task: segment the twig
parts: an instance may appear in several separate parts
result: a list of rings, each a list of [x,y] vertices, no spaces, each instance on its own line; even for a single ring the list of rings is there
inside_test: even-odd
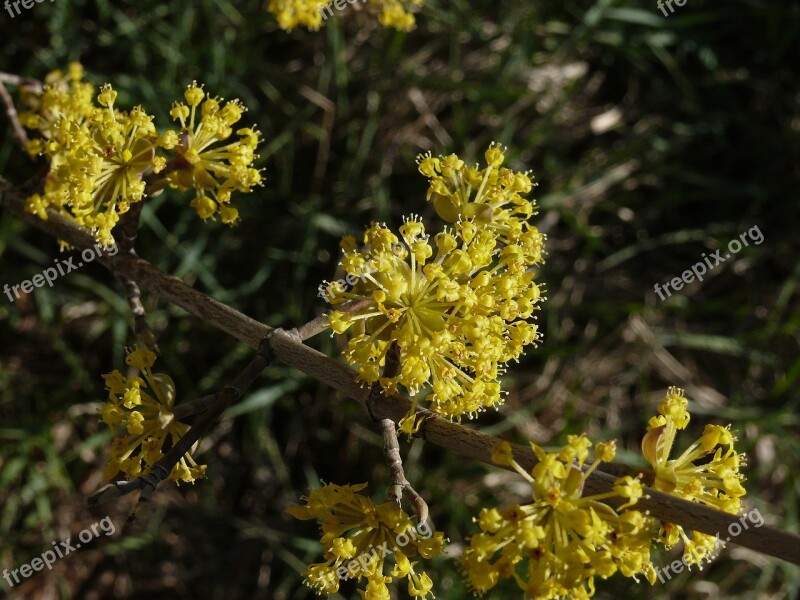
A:
[[[146,312],[141,300],[141,291],[137,283],[132,279],[122,274],[117,273],[116,276],[123,286],[133,318],[133,329],[137,339],[149,349],[157,353],[159,353],[155,335],[150,328],[146,320]]]
[[[216,398],[215,393],[196,400],[179,404],[174,407],[173,412],[174,419],[180,421],[190,416],[207,411],[213,404]]]
[[[125,272],[146,289],[183,308],[212,325],[254,348],[259,348],[261,341],[271,328],[192,288],[176,277],[164,273],[142,259],[118,254],[113,257],[103,256],[99,260],[113,271]],[[359,402],[365,410],[369,391],[360,386],[355,373],[346,366],[303,344],[297,337],[276,329],[270,343],[276,360],[296,368]],[[492,451],[502,440],[460,424],[454,423],[430,411],[418,408],[420,427],[417,436],[466,458],[492,464]],[[649,511],[653,517],[711,535],[725,531],[733,523],[738,521],[738,516],[715,510],[701,504],[683,500],[649,488],[644,488],[648,498],[640,499],[636,507]],[[48,209],[48,221],[43,221],[24,211],[24,198],[12,191],[1,191],[0,205],[44,231],[75,246],[82,248],[93,247],[95,240],[87,231],[68,218]],[[743,530],[733,541],[737,544],[800,565],[800,535],[765,526]],[[388,418],[398,422],[410,411],[411,401],[397,394],[388,398],[382,397],[371,403],[372,414],[378,418]],[[594,494],[611,490],[617,478],[598,469],[591,473],[585,484],[586,492]],[[531,470],[537,459],[529,446],[513,445],[516,461],[524,468]],[[614,467],[603,464],[602,469]]]
[[[28,137],[19,120],[19,117],[12,98],[6,88],[2,79],[0,79],[0,96],[5,106],[6,114],[11,124],[14,136],[23,150],[27,155]]]
[[[414,506],[420,523],[426,523],[429,511],[428,507],[421,495],[417,493],[406,478],[402,461],[395,422],[389,418],[376,418],[372,411],[372,405],[379,398],[384,397],[383,391],[378,381],[372,387],[366,403],[368,412],[379,425],[384,444],[383,449],[385,461],[389,470],[390,483],[387,495],[389,499],[400,507],[404,490]],[[393,344],[386,353],[386,362],[382,376],[391,378],[395,376],[400,369],[397,345]]]
[[[12,127],[16,139],[21,146],[23,151],[27,152],[28,137],[19,120],[18,114],[12,98],[5,86],[8,85],[24,88],[35,93],[42,93],[42,85],[39,81],[29,78],[22,77],[8,73],[0,72],[0,95],[6,108],[6,112]]]
[[[301,339],[306,340],[319,334],[328,329],[328,314],[322,314],[296,329]]]
[[[123,274],[115,273],[125,290],[128,301],[134,321],[134,332],[138,340],[150,349],[157,353],[159,352],[155,335],[150,328],[146,319],[146,312],[141,300],[141,291],[135,280]],[[131,205],[129,209],[121,218],[119,252],[130,255],[135,256],[135,243],[137,239],[140,216],[144,202],[140,201]]]
[[[25,88],[36,93],[41,93],[42,89],[42,83],[36,79],[25,77],[21,77],[10,73],[0,72],[0,84],[5,84]]]
[[[122,215],[121,222],[119,248],[122,253],[129,253],[134,251],[135,244],[138,234],[139,223],[144,200],[131,204],[127,212]]]

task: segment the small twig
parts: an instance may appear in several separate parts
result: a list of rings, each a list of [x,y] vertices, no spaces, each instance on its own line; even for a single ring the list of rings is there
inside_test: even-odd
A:
[[[141,291],[135,280],[123,274],[116,273],[117,277],[123,285],[134,320],[134,332],[140,342],[150,349],[157,353],[159,352],[155,335],[150,328],[146,319],[146,312],[141,300]],[[120,240],[118,244],[120,253],[135,256],[135,245],[143,203],[142,201],[132,204],[127,212],[121,217]]]
[[[21,77],[10,73],[0,72],[0,84],[5,84],[25,88],[36,93],[41,93],[42,89],[42,83],[36,79],[25,77]]]
[[[366,403],[367,409],[374,421],[378,422],[383,441],[383,448],[384,456],[389,472],[390,485],[386,496],[400,508],[404,490],[408,495],[421,523],[426,522],[429,514],[428,507],[423,498],[415,491],[406,477],[403,466],[395,421],[390,418],[376,418],[372,410],[373,404],[385,398],[380,383],[376,382],[372,387]],[[386,362],[383,373],[384,377],[393,378],[399,370],[399,359],[397,346],[393,344],[386,353]]]
[[[19,116],[12,98],[5,86],[8,85],[24,88],[36,93],[41,93],[42,89],[42,85],[39,81],[29,78],[25,78],[8,73],[0,72],[0,95],[6,108],[6,113],[10,121],[15,138],[22,147],[23,151],[27,152],[28,137],[19,120]]]
[[[216,399],[216,394],[212,394],[196,400],[179,404],[174,407],[173,416],[175,420],[180,421],[190,416],[207,411],[213,404]]]
[[[303,325],[296,328],[298,334],[303,341],[315,336],[325,331],[329,328],[328,319],[328,312],[316,317]],[[373,302],[369,300],[359,300],[347,302],[337,306],[337,310],[344,312],[354,312],[369,305]]]
[[[156,353],[159,353],[155,335],[150,328],[146,319],[146,312],[141,300],[141,291],[137,283],[132,279],[120,273],[116,273],[116,276],[123,286],[133,318],[133,328],[137,339],[149,349]]]
[[[400,506],[404,489],[410,484],[405,476],[399,446],[395,423],[390,419],[380,419],[379,426],[384,442],[383,450],[386,463],[389,470],[390,483],[387,495],[391,501]]]
[[[127,212],[123,214],[120,220],[120,235],[119,248],[121,252],[126,253],[133,252],[138,233],[140,217],[143,206],[143,201],[138,201],[131,204]]]
[[[7,116],[14,132],[14,136],[19,144],[26,153],[29,140],[27,135],[19,120],[18,114],[12,98],[5,86],[2,79],[0,79],[0,96],[5,106]]]
[[[303,341],[319,334],[328,329],[328,314],[323,314],[316,317],[310,321],[296,328],[298,334]]]

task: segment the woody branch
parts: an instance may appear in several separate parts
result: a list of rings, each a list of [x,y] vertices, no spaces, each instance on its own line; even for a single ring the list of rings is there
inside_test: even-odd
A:
[[[114,273],[121,273],[133,279],[142,287],[173,303],[257,350],[267,334],[274,331],[269,341],[275,359],[295,368],[343,393],[361,404],[366,412],[370,389],[361,387],[352,369],[301,343],[304,336],[273,329],[190,287],[178,278],[162,272],[147,261],[132,255],[114,255],[98,259]],[[712,535],[728,530],[730,525],[739,522],[739,516],[715,510],[701,504],[683,500],[646,487],[647,498],[640,499],[636,507],[663,521],[679,524],[684,528]],[[467,458],[493,465],[490,454],[501,440],[460,424],[454,423],[430,411],[418,408],[417,413],[421,423],[416,436]],[[15,189],[6,189],[0,199],[0,206],[55,237],[80,248],[92,247],[95,241],[89,232],[68,218],[48,209],[48,220],[44,221],[24,211],[24,199]],[[757,528],[744,529],[734,540],[736,544],[800,565],[800,536],[767,525]],[[412,401],[398,394],[388,397],[382,396],[369,403],[372,414],[377,418],[388,418],[398,423],[410,410]],[[585,483],[587,493],[595,494],[610,491],[618,474],[631,471],[623,465],[603,465],[604,471],[594,470]],[[524,469],[531,469],[537,461],[529,446],[513,445],[515,459]],[[315,332],[319,327],[304,327],[293,331]]]

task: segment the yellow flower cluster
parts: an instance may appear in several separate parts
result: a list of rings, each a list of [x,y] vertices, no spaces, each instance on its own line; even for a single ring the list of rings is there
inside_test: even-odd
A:
[[[538,307],[540,290],[520,257],[519,247],[499,245],[493,231],[468,220],[457,223],[454,230],[444,229],[431,239],[418,219],[412,216],[400,226],[400,238],[383,225],[374,224],[365,231],[363,248],[357,249],[352,238],[344,241],[345,253],[339,265],[349,274],[361,277],[348,291],[339,284],[328,284],[327,293],[334,306],[350,300],[355,303],[329,314],[330,325],[334,333],[353,333],[344,356],[357,369],[362,380],[369,383],[379,381],[385,391],[392,394],[400,383],[414,396],[428,386],[430,391],[420,398],[429,402],[433,410],[452,418],[471,416],[502,401],[499,378],[507,362],[518,358],[524,348],[538,339],[537,327],[526,321]],[[400,369],[394,377],[380,377],[387,353],[395,344],[399,353]]]
[[[407,514],[392,502],[376,505],[368,498],[359,493],[367,484],[345,485],[328,484],[319,489],[310,491],[304,507],[289,507],[286,512],[299,519],[316,519],[320,522],[322,534],[321,541],[325,549],[325,562],[309,565],[304,582],[321,593],[332,594],[338,592],[340,580],[353,579],[359,581],[366,579],[365,589],[358,589],[362,600],[390,600],[388,585],[396,578],[407,579],[409,595],[415,598],[433,598],[431,580],[427,573],[418,567],[419,562],[410,560],[416,557],[427,559],[441,554],[445,541],[442,532],[435,532],[425,523],[420,523],[415,527]],[[385,559],[392,555],[393,566]]]
[[[412,8],[421,5],[424,0],[269,0],[268,9],[275,17],[280,28],[289,31],[299,26],[315,31],[319,30],[325,21],[339,11],[344,9],[348,4],[368,4],[368,8],[377,14],[378,21],[382,26],[389,27],[404,31],[408,31],[414,28],[415,20]]]
[[[71,216],[94,233],[98,241],[105,245],[114,244],[112,229],[133,204],[169,185],[184,190],[195,187],[199,195],[191,204],[202,218],[207,219],[219,210],[223,222],[234,223],[237,217],[237,211],[229,206],[231,191],[249,192],[261,179],[259,171],[251,167],[261,135],[249,128],[237,130],[240,139],[217,147],[211,145],[227,140],[233,133],[231,126],[239,120],[244,108],[237,100],[220,107],[219,100],[209,98],[202,106],[202,118],[195,129],[195,108],[205,94],[194,84],[184,93],[189,106],[176,104],[171,114],[181,122],[183,129],[158,135],[151,116],[138,106],[126,113],[115,106],[117,93],[108,83],[102,87],[94,102],[92,85],[83,81],[83,68],[74,62],[66,75],[57,70],[47,76],[41,95],[27,94],[24,98],[30,109],[20,114],[20,123],[40,134],[28,146],[29,154],[46,156],[51,165],[41,194],[34,194],[27,201],[26,209],[43,219],[47,218],[46,208],[52,208]],[[176,151],[167,157],[157,155],[157,149]],[[154,176],[163,172],[161,180]]]
[[[104,472],[104,477],[108,480],[121,470],[130,478],[148,473],[149,469],[164,456],[163,450],[165,446],[172,447],[189,429],[188,425],[175,421],[172,411],[175,395],[175,388],[172,379],[164,374],[151,372],[156,358],[154,353],[145,349],[136,349],[127,353],[126,363],[141,370],[143,377],[126,378],[117,370],[103,376],[109,393],[108,401],[102,410],[102,420],[114,431],[119,433],[112,445],[111,459]],[[170,480],[190,482],[205,476],[206,466],[197,464],[188,451],[175,466],[169,476]]]
[[[695,501],[725,512],[736,514],[741,508],[741,498],[747,493],[741,483],[745,478],[739,471],[744,462],[744,455],[736,453],[734,446],[735,439],[729,429],[716,425],[706,425],[702,436],[691,445],[677,459],[669,459],[677,431],[685,428],[690,420],[687,401],[681,388],[671,387],[658,408],[659,415],[650,419],[642,444],[643,454],[653,468],[654,476],[653,488],[685,499]],[[716,549],[717,537],[693,531],[691,539],[681,526],[669,523],[662,523],[658,538],[668,549],[682,540],[684,544],[684,560],[686,564],[699,564],[701,557],[710,555]]]
[[[641,573],[653,584],[658,575],[650,559],[651,541],[662,542],[668,549],[683,540],[685,565],[697,564],[713,555],[718,539],[713,536],[691,531],[692,538],[678,525],[663,522],[629,509],[644,495],[641,481],[627,476],[617,480],[612,492],[582,497],[584,482],[599,463],[614,460],[615,443],[597,443],[594,447],[594,462],[585,466],[592,444],[585,436],[568,436],[568,444],[557,452],[545,452],[535,444],[531,444],[538,461],[529,475],[514,459],[510,445],[505,442],[495,449],[492,458],[497,463],[513,468],[531,484],[533,500],[530,504],[512,506],[504,510],[483,509],[476,520],[482,532],[473,536],[462,560],[462,565],[474,591],[480,595],[493,588],[501,578],[514,578],[527,597],[545,599],[566,597],[580,599],[594,595],[594,576],[608,577],[617,571],[632,578]],[[744,491],[740,470],[744,457],[734,451],[730,429],[708,424],[702,436],[675,460],[668,459],[677,431],[689,424],[688,401],[681,390],[672,386],[658,408],[659,415],[651,419],[642,445],[644,455],[655,470],[644,478],[654,489],[731,513],[739,512]],[[615,496],[626,501],[613,508],[602,501]]]
[[[72,215],[78,222],[94,231],[98,240],[105,245],[113,244],[111,230],[131,203],[141,201],[146,190],[142,177],[147,170],[156,171],[164,167],[164,159],[155,160],[156,131],[151,118],[139,106],[127,113],[114,108],[116,93],[109,85],[104,86],[97,98],[100,107],[94,106],[90,85],[81,81],[83,73],[80,65],[72,64],[67,77],[60,77],[58,71],[48,76],[36,112],[27,111],[20,115],[21,122],[27,127],[38,131],[43,137],[29,141],[28,151],[33,155],[44,154],[50,160],[50,171],[45,181],[43,195],[35,194],[28,199],[26,209],[45,220],[47,206]]]
[[[327,0],[269,0],[268,9],[275,17],[280,28],[287,31],[291,31],[296,27],[301,26],[313,31],[319,30],[323,23],[323,11],[328,4]]]
[[[545,600],[566,597],[577,599],[590,598],[594,593],[594,577],[606,578],[619,571],[626,576],[644,575],[652,584],[657,575],[650,559],[651,526],[648,519],[636,510],[624,510],[636,503],[643,493],[642,482],[629,476],[619,479],[610,493],[582,496],[584,481],[600,463],[613,460],[615,453],[615,443],[597,443],[594,447],[594,461],[584,469],[593,442],[582,436],[568,436],[568,444],[556,452],[546,452],[536,445],[530,444],[539,460],[529,474],[514,460],[510,445],[503,443],[493,453],[493,461],[513,468],[531,484],[533,501],[528,504],[511,506],[505,510],[483,509],[476,520],[482,532],[472,537],[462,560],[462,566],[475,593],[482,595],[496,585],[501,578],[514,578],[527,597]],[[613,496],[626,501],[615,509],[601,501]]]
[[[423,2],[423,0],[370,0],[370,2],[378,11],[378,20],[382,26],[394,28],[403,31],[411,31],[415,26],[415,18],[411,7],[419,7]]]
[[[527,265],[538,265],[542,260],[545,238],[529,221],[530,217],[536,214],[536,203],[521,196],[532,190],[534,183],[529,173],[516,172],[502,166],[505,160],[504,148],[494,142],[485,152],[486,166],[482,169],[467,166],[456,154],[435,158],[429,154],[418,157],[419,171],[430,180],[426,199],[432,202],[437,215],[449,224],[469,220],[495,233],[500,244],[517,247],[522,262]]]
[[[219,211],[222,222],[232,225],[238,219],[238,211],[230,205],[231,193],[235,191],[247,193],[261,183],[261,173],[251,166],[256,157],[255,150],[261,140],[260,133],[252,128],[243,128],[236,131],[240,139],[224,144],[233,134],[232,126],[239,121],[246,108],[236,99],[221,105],[219,99],[206,96],[205,92],[195,82],[184,92],[186,103],[175,103],[169,114],[181,124],[181,131],[168,131],[162,136],[161,145],[166,148],[176,150],[178,164],[183,166],[168,173],[167,180],[171,186],[183,191],[194,188],[198,194],[190,204],[205,221]],[[199,107],[200,119],[196,118]]]

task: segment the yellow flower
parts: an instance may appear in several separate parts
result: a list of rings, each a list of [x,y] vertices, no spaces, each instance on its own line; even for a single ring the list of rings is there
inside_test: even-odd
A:
[[[332,0],[269,0],[268,9],[275,17],[280,28],[289,31],[299,26],[315,31],[319,30],[326,20],[339,12]],[[413,8],[422,4],[422,0],[359,0],[358,5],[366,3],[373,13],[377,13],[378,20],[381,25],[405,31],[413,30],[415,23]],[[355,2],[350,1],[344,6]]]
[[[163,457],[164,446],[171,447],[188,431],[189,426],[174,420],[172,409],[175,397],[175,388],[172,379],[164,374],[151,372],[156,357],[153,352],[143,349],[134,349],[127,352],[126,364],[139,368],[143,377],[126,378],[118,370],[103,376],[110,396],[101,413],[102,420],[118,433],[112,445],[111,459],[104,472],[104,477],[109,479],[121,470],[130,478],[148,473],[151,467]],[[177,482],[191,482],[205,476],[206,466],[197,464],[188,451],[173,469],[169,478]]]
[[[653,468],[654,476],[653,488],[688,500],[695,501],[725,512],[737,514],[741,507],[741,499],[746,492],[741,483],[745,479],[739,468],[745,464],[743,454],[736,453],[734,446],[735,438],[728,428],[715,425],[706,425],[702,436],[678,457],[669,459],[677,431],[686,428],[690,420],[687,401],[681,388],[671,387],[658,408],[659,415],[650,419],[642,444],[643,454]],[[664,522],[658,536],[668,549],[683,540],[685,544],[684,557],[686,564],[699,563],[702,557],[714,550],[717,542],[716,537],[693,531],[691,539],[681,526]]]
[[[329,3],[325,0],[269,0],[268,9],[275,17],[280,28],[289,31],[298,26],[302,26],[313,31],[319,30],[323,23],[323,15],[322,11]]]
[[[558,452],[546,452],[536,445],[531,445],[539,461],[528,474],[513,458],[510,445],[503,443],[491,455],[500,464],[512,467],[531,484],[533,502],[528,504],[511,506],[504,510],[483,508],[476,520],[482,532],[472,537],[462,560],[462,566],[474,591],[480,595],[493,588],[501,578],[514,578],[527,597],[546,600],[565,597],[587,598],[594,594],[594,576],[608,577],[618,570],[629,577],[641,572],[652,582],[655,578],[655,571],[649,558],[650,522],[636,511],[620,512],[601,501],[614,496],[629,500],[624,506],[633,505],[642,494],[642,485],[637,479],[629,478],[619,482],[610,493],[582,496],[584,481],[603,459],[612,456],[613,443],[595,445],[595,461],[584,468],[592,443],[584,436],[569,436],[567,445]]]
[[[336,305],[349,301],[358,302],[354,308],[334,311],[328,316],[333,333],[350,333],[352,337],[344,354],[347,361],[358,368],[359,376],[367,383],[379,381],[388,394],[401,384],[413,395],[429,387],[421,399],[429,402],[434,411],[452,418],[475,414],[502,401],[498,377],[504,372],[506,363],[519,357],[525,346],[535,343],[539,338],[536,326],[528,322],[540,299],[540,291],[531,272],[521,269],[498,248],[493,231],[485,227],[466,235],[459,223],[454,232],[447,230],[437,233],[432,243],[423,225],[415,216],[401,225],[399,238],[383,225],[374,224],[365,231],[363,249],[346,250],[339,264],[348,274],[347,282],[352,288],[328,285],[331,302]],[[394,377],[379,377],[387,353],[396,343],[401,365]]]
[[[428,200],[432,202],[436,213],[449,224],[467,220],[475,225],[488,227],[495,232],[499,243],[516,248],[517,257],[526,267],[542,262],[545,238],[528,220],[537,213],[535,201],[525,199],[521,194],[527,194],[535,185],[529,173],[516,172],[501,166],[505,159],[503,147],[493,143],[485,153],[487,166],[482,169],[467,166],[456,154],[435,158],[429,154],[418,156],[419,171],[429,179]]]
[[[304,582],[319,592],[331,594],[339,590],[339,581],[347,579],[366,580],[366,588],[358,590],[363,600],[390,598],[387,585],[393,582],[394,578],[407,579],[409,594],[416,598],[433,598],[431,578],[416,566],[420,563],[409,560],[415,557],[430,558],[442,552],[445,541],[442,532],[433,532],[426,522],[414,525],[407,514],[391,502],[376,505],[368,498],[360,494],[367,484],[345,485],[328,484],[302,498],[307,502],[305,507],[291,507],[286,511],[299,520],[318,519],[322,533],[321,541],[325,548],[325,562],[309,565]],[[386,559],[390,556],[394,559],[393,568]]]
[[[45,77],[43,89],[41,95],[26,91],[23,95],[23,100],[29,109],[19,114],[19,120],[24,127],[37,131],[44,140],[50,140],[59,133],[55,126],[63,119],[69,119],[80,124],[89,119],[95,109],[93,102],[94,86],[87,82],[83,82],[83,67],[78,63],[70,63],[66,76],[59,70],[53,71]],[[45,145],[42,139],[32,139],[28,149],[30,154],[37,155],[44,151]]]
[[[243,128],[236,130],[239,140],[228,141],[234,132],[233,127],[240,119],[246,109],[239,100],[234,100],[221,104],[219,99],[207,95],[195,81],[184,93],[185,103],[175,103],[170,112],[173,119],[180,122],[181,128],[180,132],[165,132],[158,141],[167,149],[174,148],[180,158],[175,169],[167,174],[167,180],[171,186],[183,191],[190,189],[196,190],[197,194],[191,205],[202,219],[206,220],[219,212],[224,223],[234,224],[239,213],[229,205],[232,193],[236,191],[247,193],[262,182],[261,172],[251,166],[258,155],[254,152],[261,140],[261,134],[252,128]]]
[[[378,19],[381,25],[397,29],[403,31],[411,31],[415,26],[415,18],[411,7],[417,7],[422,4],[422,0],[370,0],[370,4],[378,10]]]
[[[154,170],[156,133],[151,117],[139,106],[127,113],[115,109],[116,93],[110,85],[104,85],[97,97],[98,107],[92,103],[92,85],[81,82],[82,70],[78,64],[72,64],[68,79],[58,72],[50,73],[41,97],[29,96],[32,110],[23,114],[22,120],[27,127],[37,130],[42,137],[32,140],[29,151],[46,155],[51,164],[42,195],[35,194],[28,199],[26,209],[42,218],[46,218],[45,208],[50,207],[75,218],[78,223],[92,230],[98,240],[107,246],[114,243],[111,230],[132,203],[141,201],[145,193],[144,174]]]

